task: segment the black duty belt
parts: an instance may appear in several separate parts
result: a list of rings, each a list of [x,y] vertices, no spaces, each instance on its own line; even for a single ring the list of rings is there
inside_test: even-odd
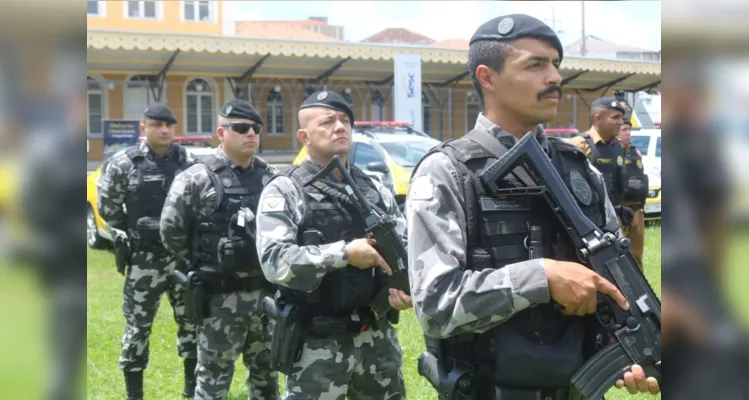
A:
[[[520,389],[500,387],[494,387],[494,395],[493,400],[568,400],[570,392],[568,388],[531,389]]]
[[[271,285],[262,277],[245,278],[225,277],[217,277],[213,276],[207,277],[202,276],[200,277],[205,289],[208,294],[222,294],[240,291],[250,292],[263,289],[270,289]]]
[[[644,205],[643,203],[637,202],[632,203],[624,201],[623,205],[632,208],[633,211],[637,211],[641,209],[643,209]]]
[[[300,313],[307,322],[309,332],[315,335],[322,336],[329,336],[350,333],[356,334],[365,332],[371,328],[375,327],[376,321],[369,307],[346,314],[336,315],[322,315],[305,312],[300,308]]]

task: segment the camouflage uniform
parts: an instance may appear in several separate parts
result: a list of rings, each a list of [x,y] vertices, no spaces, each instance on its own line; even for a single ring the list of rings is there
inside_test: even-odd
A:
[[[446,154],[436,152],[426,155],[414,172],[406,201],[409,241],[408,254],[410,279],[415,313],[427,337],[444,339],[463,334],[481,334],[501,325],[522,311],[549,302],[550,298],[547,280],[542,260],[537,258],[513,263],[497,269],[491,268],[478,271],[467,271],[467,215],[473,215],[467,204],[459,172]],[[480,114],[474,129],[484,130],[499,140],[518,142],[515,138]],[[605,220],[611,224],[617,224],[617,217],[609,197],[605,196]],[[549,143],[540,130],[537,137],[542,147],[548,149]],[[601,174],[588,164],[599,181],[603,182]],[[621,237],[621,229],[617,229],[616,234]]]
[[[119,360],[120,368],[127,372],[142,371],[147,367],[151,329],[162,294],[166,291],[178,326],[177,337],[178,356],[187,359],[197,358],[195,326],[187,321],[184,308],[183,289],[178,285],[173,284],[170,278],[172,271],[176,268],[184,269],[184,265],[178,263],[159,243],[145,250],[133,249],[131,264],[127,271],[124,287],[124,297],[123,312],[127,322],[122,342],[122,353]],[[124,150],[109,159],[97,184],[98,188],[98,210],[100,215],[112,228],[128,232],[128,227],[126,210],[124,206],[128,196],[132,196],[133,188],[130,182],[137,182],[137,169]],[[157,157],[144,141],[137,146],[148,160],[156,161]],[[180,146],[174,144],[165,157],[176,157]],[[194,163],[194,159],[188,154],[185,166]]]
[[[347,396],[351,399],[405,399],[405,386],[401,372],[402,356],[396,329],[385,319],[378,321],[377,326],[359,333],[348,333],[332,336],[318,336],[308,333],[303,334],[303,347],[300,360],[294,364],[293,373],[286,377],[286,391],[283,399],[343,399]],[[346,241],[342,240],[317,246],[298,244],[298,234],[307,206],[305,195],[298,190],[291,178],[280,174],[268,184],[263,191],[257,216],[257,245],[263,271],[269,281],[290,289],[302,292],[311,292],[320,286],[326,274],[345,268],[347,264]],[[405,239],[405,220],[390,191],[378,182],[373,180],[374,185],[386,206],[386,211],[396,219],[396,230]],[[323,166],[309,159],[303,163],[318,172]]]
[[[251,399],[278,399],[278,374],[270,369],[270,337],[274,322],[261,317],[260,300],[270,292],[264,290],[240,291],[211,295],[209,299],[209,317],[205,318],[199,331],[196,399],[227,399],[234,372],[236,358],[242,353],[244,364],[250,373],[246,385]],[[171,188],[162,213],[160,230],[165,246],[180,259],[186,261],[191,258],[192,230],[197,219],[208,217],[215,212],[217,205],[217,194],[206,165],[198,163],[177,176]],[[213,155],[226,163],[236,173],[242,173],[243,169],[231,162],[219,147]],[[267,174],[262,181],[267,182],[276,170],[268,164]],[[253,159],[254,165],[243,171],[250,171],[260,163],[264,163],[258,156]],[[237,272],[239,278],[247,278],[247,273]],[[203,266],[197,265],[198,269],[203,270]]]

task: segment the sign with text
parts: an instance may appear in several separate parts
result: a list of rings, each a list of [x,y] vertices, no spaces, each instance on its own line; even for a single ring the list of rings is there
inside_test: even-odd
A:
[[[105,161],[120,150],[137,144],[140,133],[139,127],[140,121],[136,120],[103,120],[103,153]]]
[[[409,122],[415,130],[421,131],[423,126],[422,121],[422,93],[421,60],[419,55],[405,54],[395,54],[394,59],[393,102],[393,120],[400,121]]]

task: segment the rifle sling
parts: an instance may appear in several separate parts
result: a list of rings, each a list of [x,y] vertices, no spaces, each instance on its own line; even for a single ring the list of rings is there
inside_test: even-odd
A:
[[[485,131],[476,129],[469,132],[465,137],[470,140],[476,143],[494,155],[498,159],[510,150],[507,148],[494,137]],[[515,177],[527,187],[536,187],[537,185],[534,181],[522,167],[516,167],[512,172]]]
[[[356,199],[352,199],[348,194],[343,192],[331,182],[326,182],[316,181],[310,184],[323,193],[328,195],[342,202],[356,207],[362,209],[363,207],[357,202],[355,203]],[[385,213],[375,204],[370,203],[370,207],[380,216],[385,215]]]

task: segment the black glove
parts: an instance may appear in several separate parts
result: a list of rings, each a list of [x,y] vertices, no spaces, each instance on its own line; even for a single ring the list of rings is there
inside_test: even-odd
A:
[[[633,222],[634,218],[634,211],[632,208],[622,205],[620,208],[619,216],[621,220],[623,227],[630,228]]]

